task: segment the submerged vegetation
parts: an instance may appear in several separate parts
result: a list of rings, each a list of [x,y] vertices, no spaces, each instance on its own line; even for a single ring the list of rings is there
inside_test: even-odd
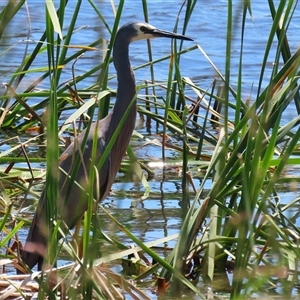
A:
[[[111,50],[120,21],[124,14],[124,0],[114,6],[114,23],[107,22],[101,8],[104,3],[90,0],[83,5],[90,5],[97,15],[105,36],[109,37],[109,43],[102,37],[91,41],[89,45],[74,44],[72,38],[78,29],[76,23],[83,6],[82,1],[75,1],[69,24],[65,23],[69,2],[61,0],[57,8],[52,1],[45,1],[45,30],[37,41],[30,40],[31,32],[24,39],[26,45],[20,66],[0,75],[9,79],[0,94],[1,162],[0,196],[1,262],[3,273],[0,277],[3,286],[7,285],[0,293],[0,299],[19,296],[27,299],[36,292],[41,297],[80,298],[79,293],[86,299],[151,298],[150,290],[167,297],[183,295],[197,299],[213,299],[214,294],[222,292],[225,299],[245,299],[271,293],[287,298],[293,297],[299,281],[298,267],[300,230],[296,222],[298,212],[292,219],[289,212],[298,202],[299,176],[290,176],[288,171],[299,166],[300,111],[299,82],[300,48],[291,51],[288,30],[293,18],[298,1],[269,1],[266,5],[273,20],[264,47],[265,51],[251,99],[245,99],[243,77],[246,71],[243,59],[245,50],[244,40],[249,33],[247,19],[253,17],[251,1],[241,1],[233,7],[231,0],[227,5],[227,32],[224,57],[224,71],[220,71],[206,52],[200,46],[177,42],[172,45],[172,54],[158,59],[151,58],[154,51],[148,41],[149,63],[134,67],[138,69],[150,69],[149,80],[138,86],[138,113],[149,122],[158,123],[161,136],[162,161],[167,162],[166,148],[175,150],[180,158],[182,226],[178,234],[145,243],[136,237],[129,227],[120,222],[101,202],[95,215],[91,206],[84,216],[81,226],[57,243],[55,237],[62,223],[55,222],[48,261],[54,267],[41,274],[36,272],[18,277],[12,273],[4,274],[16,262],[22,247],[18,237],[20,231],[26,228],[39,196],[39,187],[43,179],[54,200],[58,196],[57,182],[59,151],[87,125],[108,113],[115,95],[114,84],[115,74],[111,75]],[[0,3],[0,58],[2,67],[4,59],[14,56],[14,46],[5,44],[12,24],[22,10],[30,19],[31,8],[25,0]],[[137,157],[133,144],[136,138],[157,144],[156,138],[136,132],[122,168],[125,173],[135,173],[144,186],[145,194],[140,196],[141,202],[151,194],[149,182],[152,175],[143,158]],[[204,88],[199,81],[181,72],[181,60],[186,54],[207,59],[217,76],[210,89]],[[189,31],[189,24],[203,2],[183,1],[174,29],[180,28],[183,34]],[[76,63],[85,54],[96,51],[103,48],[101,61],[77,76]],[[114,235],[100,229],[103,215],[137,246],[131,248],[117,240]],[[154,66],[162,61],[170,65],[167,82],[156,81]],[[237,79],[232,77],[232,47],[233,39],[239,43]],[[283,203],[280,200],[279,189],[282,184],[296,192]],[[156,250],[158,246],[176,240],[176,245],[168,252]],[[55,260],[64,256],[70,263],[56,268]],[[147,1],[141,1],[145,21],[149,19]],[[295,110],[297,117],[284,118],[287,108]],[[90,77],[94,78],[94,84],[82,87],[81,82]],[[124,267],[122,274],[115,271],[112,265]],[[175,145],[168,140],[168,135],[180,140]],[[194,184],[195,177],[201,179],[200,187]],[[62,75],[71,64],[67,79]],[[31,150],[32,146],[39,148],[40,153]],[[41,163],[46,163],[47,171],[41,168]],[[39,147],[46,140],[48,147]],[[48,204],[55,209],[55,203]]]

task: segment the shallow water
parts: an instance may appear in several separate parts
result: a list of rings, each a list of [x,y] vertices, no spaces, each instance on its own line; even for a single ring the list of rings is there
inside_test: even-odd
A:
[[[181,225],[181,178],[177,166],[172,166],[164,174],[162,168],[153,168],[155,175],[150,182],[151,194],[145,201],[139,201],[144,193],[144,186],[138,181],[133,181],[120,174],[112,188],[112,192],[103,203],[118,219],[122,224],[130,226],[133,233],[144,242],[152,241],[158,238],[178,233]],[[218,1],[199,1],[195,11],[191,18],[189,28],[185,34],[195,39],[195,43],[199,44],[222,73],[225,65],[224,58],[225,51],[227,0]],[[248,98],[254,97],[257,87],[262,58],[270,26],[272,20],[268,10],[266,1],[252,1],[252,7],[253,19],[248,15],[246,36],[244,46],[243,97]],[[0,47],[0,53],[12,45],[16,45],[7,54],[0,58],[0,82],[8,82],[11,74],[20,64],[26,44],[25,40],[32,40],[28,45],[28,53],[35,45],[34,40],[38,40],[44,30],[40,15],[44,15],[44,3],[37,4],[29,1],[31,28],[28,36],[29,24],[25,9],[18,17]],[[195,83],[205,89],[209,89],[216,75],[213,69],[200,52],[194,51],[183,56],[181,60],[181,68],[182,76],[190,77]],[[104,28],[99,25],[98,18],[90,5],[84,1],[84,7],[78,20],[77,28],[81,28],[73,37],[72,43],[78,45],[86,45],[100,37],[109,37]],[[167,1],[149,1],[148,8],[151,24],[163,29],[172,31],[181,2],[171,4]],[[143,146],[135,139],[133,143],[137,157],[151,161],[161,161],[161,148],[153,145]],[[88,53],[76,63],[76,76],[98,64],[103,57],[101,49]],[[126,1],[121,24],[130,20],[142,18],[142,4],[138,1]],[[141,41],[131,46],[131,60],[133,67],[148,62],[145,54],[147,50],[145,42]],[[300,8],[299,4],[289,30],[289,40],[292,51],[299,47]],[[237,81],[240,27],[234,26],[233,38],[232,62],[233,66],[231,75],[233,83]],[[153,57],[157,58],[170,53],[170,42],[158,39],[152,41]],[[109,1],[95,1],[109,24],[112,25],[114,18]],[[155,67],[155,79],[166,81],[168,74],[168,62],[163,62]],[[149,133],[144,123],[137,128],[138,132],[152,139],[160,139],[155,135],[156,125],[152,124],[152,134]],[[135,72],[138,84],[150,78],[150,71],[144,68]],[[96,82],[96,76],[92,76],[78,85],[79,89],[92,84]],[[296,111],[292,107],[285,112],[286,121],[296,117]],[[71,64],[64,69],[62,80],[70,80]],[[23,90],[35,79],[29,76],[18,89]],[[43,157],[44,147],[32,147],[33,153]],[[170,162],[179,155],[170,149],[166,154]],[[116,231],[116,236],[125,244],[131,242],[122,234]],[[69,1],[67,9],[70,18],[76,1]],[[283,203],[288,200],[290,192],[294,197],[294,191],[289,191],[281,194]],[[41,61],[36,61],[36,66],[46,66],[46,57],[41,57]],[[271,72],[274,55],[274,50],[268,60]],[[0,146],[2,152],[11,146],[7,144]],[[47,82],[42,82],[38,88],[47,88]],[[105,226],[109,229],[110,224],[108,220],[103,220]],[[111,81],[111,88],[116,88],[116,81]],[[234,9],[235,13],[239,11],[239,5],[235,4]],[[185,42],[186,47],[193,46],[191,42]],[[21,240],[25,239],[27,232],[23,232],[24,236],[20,236]],[[199,180],[195,178],[195,185],[199,187]],[[294,221],[300,225],[298,216]],[[297,215],[297,210],[289,213]],[[194,195],[191,188],[191,200]],[[169,248],[175,243],[168,243]],[[268,84],[267,76],[264,85]],[[64,27],[68,26],[67,20]],[[114,74],[113,68],[110,74]]]

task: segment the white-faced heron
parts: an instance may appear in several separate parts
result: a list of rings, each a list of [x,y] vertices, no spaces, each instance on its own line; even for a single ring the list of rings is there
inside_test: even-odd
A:
[[[131,101],[135,97],[136,89],[134,74],[129,61],[129,44],[134,41],[162,37],[184,40],[193,40],[187,37],[170,32],[160,30],[144,22],[129,22],[124,25],[118,30],[115,41],[113,51],[113,59],[115,68],[117,72],[118,85],[115,105],[109,114],[101,120],[92,124],[88,136],[86,144],[75,180],[83,187],[87,186],[88,178],[86,177],[85,170],[91,167],[91,157],[93,141],[95,130],[97,130],[97,149],[96,162],[98,162],[103,152],[110,140]],[[136,116],[136,100],[107,158],[98,172],[99,176],[99,183],[95,183],[95,186],[100,187],[100,191],[94,194],[98,195],[98,201],[103,200],[108,194],[120,167],[121,161],[125,153],[129,143],[135,126]],[[46,218],[46,193],[45,188],[41,195],[27,238],[21,257],[23,262],[31,268],[38,264],[38,268],[41,269],[47,243]],[[79,220],[83,217],[88,205],[87,196],[82,191],[76,183],[70,182],[70,178],[60,171],[59,180],[60,195],[57,201],[57,213],[59,218],[70,228],[74,227]],[[64,170],[67,174],[71,174],[75,158],[79,156],[81,147],[86,134],[84,129],[79,135],[76,143],[73,142],[62,154],[60,160],[60,168]]]

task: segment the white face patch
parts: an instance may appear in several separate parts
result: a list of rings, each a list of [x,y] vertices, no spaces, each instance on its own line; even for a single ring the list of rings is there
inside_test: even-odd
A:
[[[141,28],[145,28],[145,27],[151,31],[152,30],[156,29],[155,27],[149,24],[141,22],[137,22],[139,23],[135,23],[133,26],[137,33],[131,40],[132,41],[136,41],[144,39],[148,39],[155,38],[151,33],[146,33],[141,30]]]

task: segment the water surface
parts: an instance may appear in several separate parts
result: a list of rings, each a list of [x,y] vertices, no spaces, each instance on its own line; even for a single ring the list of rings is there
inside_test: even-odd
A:
[[[145,201],[139,201],[144,193],[144,186],[138,181],[133,181],[120,172],[112,188],[112,192],[103,203],[117,218],[124,226],[130,226],[132,232],[144,242],[152,241],[158,238],[171,235],[179,231],[182,219],[180,202],[182,193],[180,170],[171,164],[165,174],[161,168],[153,168],[154,176],[150,182],[151,194]],[[28,54],[34,48],[45,28],[41,16],[44,16],[44,2],[28,1],[30,21],[25,10],[21,11],[12,23],[0,47],[0,53],[12,46],[0,59],[0,82],[8,82],[11,74],[21,63],[26,47],[28,47]],[[198,1],[195,11],[192,16],[186,34],[194,39],[204,50],[220,71],[224,73],[225,63],[227,0],[217,1]],[[255,98],[265,46],[272,21],[266,1],[252,1],[252,17],[248,16],[244,47],[243,66],[243,98]],[[72,44],[77,45],[87,45],[101,37],[107,40],[103,48],[107,47],[109,35],[91,6],[85,0],[76,27],[78,31],[73,35]],[[216,75],[215,71],[200,52],[195,51],[185,54],[181,59],[181,71],[182,75],[190,78],[203,89],[209,89]],[[148,8],[150,23],[162,29],[173,31],[179,9],[182,1],[149,1]],[[237,82],[238,62],[240,47],[240,1],[235,1],[234,12],[237,20],[233,27],[232,70],[231,76],[233,84]],[[153,161],[160,161],[162,156],[160,147],[150,144],[144,147],[143,142],[133,138],[132,145],[138,158]],[[103,50],[87,52],[76,64],[76,76],[92,68],[103,59]],[[132,65],[137,66],[147,62],[147,46],[144,40],[131,45],[130,54]],[[141,1],[126,1],[121,24],[134,19],[143,19]],[[297,7],[290,28],[288,38],[293,52],[299,47],[300,7]],[[159,39],[151,41],[154,60],[170,53],[170,41],[163,39]],[[114,15],[109,1],[94,1],[110,26],[114,23]],[[166,61],[155,66],[155,80],[167,81],[169,63]],[[144,123],[137,127],[138,132],[153,140],[162,138],[155,133],[161,130],[154,123],[150,134]],[[135,72],[138,84],[150,79],[150,70],[145,68]],[[68,24],[73,12],[76,1],[69,1],[67,8],[67,19],[64,25],[64,30],[68,29]],[[19,92],[26,89],[35,78],[29,74],[18,88]],[[95,83],[97,76],[93,76],[79,83],[78,88],[83,88]],[[61,81],[67,81],[71,79],[71,63],[65,67]],[[293,106],[284,113],[286,121],[296,117],[297,113]],[[267,72],[271,72],[275,53],[275,44],[267,63],[268,67]],[[171,162],[179,157],[176,151],[169,150],[166,155]],[[34,63],[36,67],[46,66],[46,54]],[[116,236],[124,243],[132,242],[116,230]],[[103,219],[104,230],[111,230],[110,221]],[[48,87],[48,83],[44,80],[38,87],[43,89]],[[199,187],[200,181],[195,172],[195,186]],[[266,74],[263,84],[267,86],[270,74]],[[43,150],[38,147],[32,149],[43,156]],[[0,145],[0,151],[6,150],[9,145]],[[289,199],[289,193],[284,193],[282,199]],[[24,236],[20,235],[21,241],[25,239],[27,233],[22,231]],[[191,47],[193,43],[185,42],[185,47]],[[111,84],[111,89],[116,87],[115,79]],[[115,75],[114,67],[111,67],[110,74]],[[191,187],[191,200],[194,194]],[[191,97],[196,97],[191,91]],[[174,243],[167,245],[173,247]],[[296,221],[299,226],[298,217]]]

